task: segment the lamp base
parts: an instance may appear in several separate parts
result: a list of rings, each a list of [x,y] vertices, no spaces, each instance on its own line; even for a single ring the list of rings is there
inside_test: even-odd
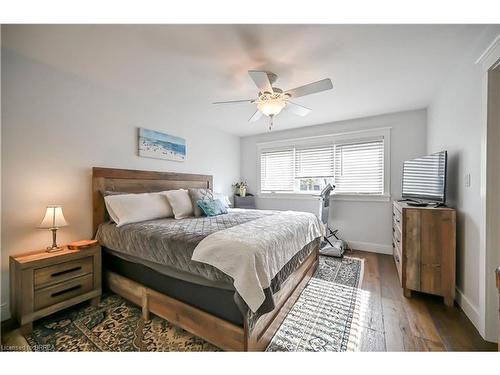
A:
[[[58,246],[56,247],[48,247],[46,248],[46,252],[50,253],[55,252],[61,251],[65,248],[64,247]]]
[[[63,250],[63,247],[57,245],[56,236],[58,227],[54,227],[53,228],[49,228],[52,233],[52,242],[53,242],[51,247],[47,247],[46,250],[46,252],[52,253],[50,252],[55,252]]]

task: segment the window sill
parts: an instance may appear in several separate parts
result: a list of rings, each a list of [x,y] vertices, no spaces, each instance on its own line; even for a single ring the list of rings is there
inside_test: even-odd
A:
[[[261,193],[257,194],[258,199],[259,198],[270,199],[291,199],[312,200],[319,200],[319,193],[315,195],[313,194],[288,193]]]
[[[338,194],[334,194],[331,196],[333,200],[340,201],[361,201],[382,202],[390,202],[392,196],[388,195],[362,195]]]
[[[378,202],[389,202],[391,199],[390,195],[379,195],[377,196],[363,195],[331,194],[331,199],[338,201],[355,201]],[[310,200],[319,200],[319,194],[311,194],[289,193],[260,193],[256,195],[258,198],[269,199],[287,199]]]

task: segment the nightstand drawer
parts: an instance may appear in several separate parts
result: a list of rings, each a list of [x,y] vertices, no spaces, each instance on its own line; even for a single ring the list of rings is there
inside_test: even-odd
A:
[[[84,258],[66,262],[57,264],[50,266],[41,268],[34,270],[34,287],[37,289],[51,285],[85,275],[93,272],[93,257],[89,256]]]
[[[41,289],[35,291],[34,296],[34,311],[39,310],[43,308],[85,293],[93,290],[93,274],[89,274],[77,278]]]

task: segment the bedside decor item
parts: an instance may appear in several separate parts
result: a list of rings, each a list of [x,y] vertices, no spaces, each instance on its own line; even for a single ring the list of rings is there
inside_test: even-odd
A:
[[[243,197],[247,196],[246,195],[247,188],[248,186],[246,181],[241,181],[236,183],[232,186],[236,189],[236,194],[239,194],[239,196]]]
[[[213,200],[214,198],[212,191],[210,189],[200,188],[189,188],[188,191],[192,202],[194,214],[195,217],[199,217],[203,215],[203,211],[197,203],[200,200]]]
[[[62,227],[69,226],[65,219],[60,205],[50,205],[47,206],[45,215],[42,221],[38,227],[42,229],[49,229],[52,233],[52,246],[46,248],[47,252],[59,251],[63,249],[57,245],[56,237],[57,229]]]
[[[206,200],[199,200],[198,199],[197,204],[201,209],[205,215],[209,217],[213,216],[217,216],[223,214],[227,214],[228,212],[223,202],[218,199],[208,200],[204,199]]]
[[[186,161],[186,140],[182,138],[152,130],[141,128],[139,130],[139,156],[169,160],[180,161]]]
[[[177,190],[170,190],[164,192],[172,208],[175,219],[183,219],[194,215],[194,207],[187,189],[179,189]]]
[[[230,207],[232,204],[230,200],[229,201],[229,197],[223,194],[219,193],[214,193],[214,199],[218,199],[225,205],[226,209]]]
[[[78,250],[87,248],[99,245],[97,240],[79,240],[81,241],[77,241],[70,243],[67,245],[70,250]]]
[[[112,220],[120,227],[126,224],[149,220],[164,218],[173,216],[173,212],[172,208],[163,192],[154,192],[150,193],[137,193],[108,195],[104,197],[106,208]]]

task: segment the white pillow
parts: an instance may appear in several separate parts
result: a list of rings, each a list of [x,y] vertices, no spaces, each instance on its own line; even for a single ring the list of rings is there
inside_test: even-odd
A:
[[[229,208],[231,204],[230,200],[229,200],[228,196],[218,193],[214,193],[214,199],[218,199],[223,203],[226,208]]]
[[[163,193],[141,193],[139,194],[129,194],[109,195],[104,198],[107,210],[111,218],[117,225],[117,227],[130,223],[169,217],[173,216],[172,208]]]
[[[167,197],[173,211],[175,219],[181,219],[193,216],[194,214],[194,210],[188,190],[180,189],[176,190],[165,191],[164,193]]]

